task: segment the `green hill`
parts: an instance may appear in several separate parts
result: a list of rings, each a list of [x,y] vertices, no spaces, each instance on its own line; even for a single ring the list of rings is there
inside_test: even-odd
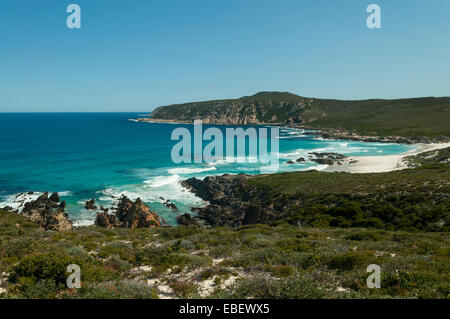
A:
[[[381,99],[361,100],[343,100],[321,99],[303,97],[287,92],[260,92],[256,94],[236,99],[219,100],[160,106],[152,112],[152,119],[169,120],[190,122],[196,119],[202,119],[205,124],[234,124],[238,125],[257,124],[293,124],[316,128],[329,128],[351,130],[363,135],[372,135],[425,136],[433,138],[440,136],[450,136],[450,97],[432,97],[386,100]]]

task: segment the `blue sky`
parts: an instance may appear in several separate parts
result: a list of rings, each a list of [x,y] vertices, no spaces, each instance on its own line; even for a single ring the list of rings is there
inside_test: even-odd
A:
[[[266,90],[289,91],[303,96],[341,99],[450,96],[450,1],[446,0],[374,0],[370,1],[350,0],[271,0],[166,0],[162,1],[142,0],[1,0],[0,8],[0,111],[150,111],[157,106],[191,101],[238,97]],[[366,6],[372,3],[380,4],[382,12],[382,29],[373,30],[366,28]],[[72,3],[80,5],[82,12],[82,28],[78,30],[66,28],[66,7]]]

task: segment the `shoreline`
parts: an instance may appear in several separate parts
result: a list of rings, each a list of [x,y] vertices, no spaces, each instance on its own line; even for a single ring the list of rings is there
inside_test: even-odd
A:
[[[450,142],[436,143],[406,143],[396,142],[396,144],[409,144],[415,148],[405,153],[392,155],[358,156],[350,156],[347,161],[342,163],[342,165],[330,165],[322,170],[324,172],[338,172],[361,173],[377,173],[394,171],[408,168],[404,161],[405,157],[412,156],[425,152],[442,149],[450,146]],[[179,121],[171,120],[153,120],[149,118],[139,119],[129,119],[129,121],[138,122],[172,124],[194,124],[191,122],[184,123]],[[277,123],[269,123],[265,124],[261,123],[253,125],[273,125],[300,130],[308,130],[308,128],[302,128],[296,125],[283,124]],[[313,132],[304,132],[314,137],[321,138],[325,140],[337,140],[338,138],[324,137],[322,135],[323,132],[319,129]],[[370,137],[374,140],[369,141],[361,140],[363,142],[376,142],[395,143],[391,141],[381,141],[374,137]],[[87,225],[85,219],[81,220],[77,220],[77,226]],[[346,141],[351,141],[357,138],[353,135],[354,138],[347,138],[343,137],[338,139]],[[236,125],[234,124],[210,124],[213,125]],[[22,199],[21,204],[23,205],[27,200]],[[355,159],[357,163],[348,163]],[[254,176],[265,175],[265,174],[258,173]],[[188,193],[190,190],[183,187]],[[306,171],[297,169],[294,171]],[[208,177],[217,175],[207,175]],[[19,201],[15,205],[19,206]],[[273,174],[281,173],[280,171]],[[3,201],[2,203],[6,205]]]
[[[417,155],[421,153],[442,149],[450,146],[450,142],[445,143],[435,143],[427,144],[423,143],[417,144],[418,148],[402,154],[392,155],[370,156],[353,156],[350,158],[359,162],[349,164],[345,164],[341,166],[335,165],[330,166],[322,171],[329,172],[339,172],[362,173],[377,173],[394,171],[398,170],[407,169],[408,167],[404,161],[404,158]]]
[[[423,143],[416,144],[417,148],[402,154],[374,156],[352,156],[348,157],[347,161],[341,165],[336,164],[330,165],[321,171],[330,173],[337,172],[345,172],[355,174],[390,172],[409,168],[404,160],[406,157],[413,156],[426,152],[433,151],[445,148],[450,147],[450,142],[445,143],[433,143],[429,144]],[[8,203],[11,207],[16,209],[20,212],[26,202],[35,199],[43,192],[22,192],[24,193],[15,194],[17,201],[12,205]],[[80,220],[74,220],[70,218],[73,224],[73,227],[88,226],[94,224],[94,220],[88,220],[84,219]],[[183,185],[184,180],[180,182],[184,189],[203,201],[203,199],[194,192],[189,188]],[[265,174],[255,174],[254,176],[267,175]],[[208,175],[205,177],[215,176],[217,175]]]
[[[248,125],[270,125],[281,126],[300,130],[311,130],[315,132],[305,132],[304,134],[313,136],[327,140],[334,140],[357,141],[371,143],[386,143],[405,144],[417,146],[417,148],[411,151],[402,154],[374,156],[352,156],[350,160],[356,160],[356,163],[347,163],[340,165],[334,164],[322,170],[326,172],[372,173],[387,172],[409,168],[403,160],[408,156],[413,156],[424,152],[442,149],[450,146],[450,141],[445,137],[432,139],[427,137],[378,136],[362,136],[352,132],[338,129],[326,128],[314,128],[302,125],[281,123],[256,123]],[[153,119],[148,117],[139,119],[129,119],[135,122],[157,123],[174,124],[193,124],[193,121],[180,121],[168,119]],[[239,124],[209,123],[209,125],[241,125]]]
[[[341,140],[356,141],[372,143],[387,143],[410,144],[433,144],[448,143],[450,142],[450,138],[444,136],[432,138],[424,136],[398,136],[394,135],[390,136],[368,135],[360,135],[352,131],[348,130],[333,128],[322,128],[293,123],[219,123],[206,121],[202,124],[207,125],[254,126],[282,126],[288,128],[313,131],[304,133],[308,135],[315,135],[318,137],[328,140]],[[144,123],[175,124],[183,124],[194,125],[193,120],[155,119],[146,116],[145,118],[129,119],[130,121]]]

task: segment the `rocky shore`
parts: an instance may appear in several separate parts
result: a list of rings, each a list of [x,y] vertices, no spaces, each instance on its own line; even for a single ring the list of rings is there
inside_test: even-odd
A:
[[[24,202],[22,211],[15,210],[10,207],[4,207],[3,210],[8,211],[13,211],[18,212],[25,217],[34,222],[46,230],[63,231],[67,231],[72,229],[72,223],[69,219],[68,215],[65,211],[66,201],[61,201],[59,196],[57,193],[53,193],[49,196],[49,192],[45,192],[35,200]]]
[[[44,230],[63,231],[67,231],[73,229],[73,224],[65,210],[66,206],[65,201],[61,201],[60,197],[57,192],[50,194],[46,192],[39,196],[33,192],[19,194],[15,197],[19,199],[17,209],[10,206],[2,207],[2,210],[16,213],[21,215],[41,226]],[[149,207],[139,198],[133,202],[124,195],[119,199],[116,207],[106,208],[102,206],[98,209],[94,199],[85,201],[84,209],[95,211],[96,215],[95,225],[100,227],[111,228],[117,227],[128,228],[152,228],[161,226],[166,224],[165,220],[155,212],[150,211]],[[168,200],[166,204],[170,207],[175,210],[176,206]],[[32,199],[33,195],[35,199]]]
[[[220,121],[203,119],[203,124],[226,125],[274,125],[285,126],[290,128],[306,130],[303,134],[310,135],[325,139],[340,139],[354,141],[380,143],[416,144],[420,143],[425,144],[450,142],[450,137],[444,136],[440,136],[432,138],[424,136],[387,136],[365,135],[361,135],[353,131],[340,129],[316,127],[297,123],[290,121],[276,123],[272,122],[258,122],[246,121],[235,123],[231,120],[226,120]],[[193,124],[193,120],[158,119],[149,117],[150,118],[145,118],[131,119],[136,122],[160,123],[179,124]]]
[[[263,208],[253,205],[245,196],[241,197],[241,191],[251,175],[244,174],[234,175],[227,174],[219,176],[210,176],[201,180],[194,177],[181,182],[183,186],[189,189],[199,197],[210,203],[206,206],[192,209],[198,213],[198,217],[211,226],[226,226],[235,227],[248,224],[263,223],[267,223],[273,219],[273,210],[269,207]]]
[[[302,134],[309,135],[314,135],[320,137],[324,139],[341,139],[346,140],[366,142],[387,143],[410,144],[416,144],[421,143],[425,144],[438,143],[445,143],[450,141],[450,138],[446,136],[441,136],[433,138],[422,136],[371,136],[373,135],[368,136],[358,134],[355,132],[347,130],[327,128],[321,128],[296,124],[292,123],[293,124],[288,124],[289,127],[294,128],[308,130],[313,130],[313,132],[307,131]]]
[[[119,227],[135,229],[136,228],[153,228],[161,226],[161,219],[155,212],[151,212],[148,206],[144,204],[140,198],[138,198],[133,202],[125,196],[122,196],[119,200],[117,207],[111,214],[106,211],[98,212],[96,217],[95,224],[100,227],[111,228]]]

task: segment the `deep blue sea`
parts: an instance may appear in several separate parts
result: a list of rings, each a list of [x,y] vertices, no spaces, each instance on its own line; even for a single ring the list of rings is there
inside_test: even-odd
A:
[[[17,205],[17,193],[33,191],[35,196],[44,191],[58,192],[67,203],[67,210],[72,220],[79,225],[91,224],[95,218],[95,213],[81,208],[87,199],[95,198],[100,205],[111,206],[122,193],[132,199],[139,197],[171,224],[176,224],[176,216],[189,211],[190,207],[202,204],[202,201],[180,185],[180,181],[193,176],[200,177],[228,173],[238,173],[259,174],[261,163],[235,163],[228,158],[213,164],[174,164],[171,158],[171,149],[178,142],[171,140],[172,131],[178,127],[185,127],[192,130],[192,125],[183,125],[135,122],[130,120],[138,117],[139,113],[0,113],[0,207]],[[324,165],[308,162],[304,163],[286,164],[287,160],[294,160],[301,156],[307,158],[308,152],[335,152],[355,156],[375,156],[404,153],[416,147],[412,145],[369,143],[335,140],[322,140],[310,135],[304,135],[302,131],[288,128],[280,128],[279,150],[280,156],[280,171],[324,169]],[[179,212],[174,212],[163,205],[160,196],[173,202],[179,207]],[[222,131],[227,127],[218,126]]]

